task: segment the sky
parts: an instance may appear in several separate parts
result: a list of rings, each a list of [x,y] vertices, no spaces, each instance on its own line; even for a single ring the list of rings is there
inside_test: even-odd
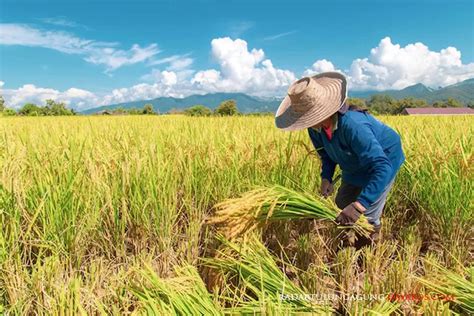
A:
[[[61,101],[78,110],[104,105],[166,96],[183,97],[190,95],[220,92],[241,92],[260,97],[282,97],[293,80],[329,70],[345,73],[351,90],[373,90],[400,89],[419,83],[438,88],[474,77],[474,1],[470,0],[401,0],[249,1],[113,0],[84,1],[30,0],[0,0],[0,92],[9,107],[18,108],[28,102],[43,104],[47,98]]]

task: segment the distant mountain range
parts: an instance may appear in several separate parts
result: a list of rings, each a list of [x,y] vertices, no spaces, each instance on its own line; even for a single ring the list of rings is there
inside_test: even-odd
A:
[[[273,111],[277,108],[281,101],[281,99],[263,99],[247,95],[243,93],[213,93],[215,94],[193,95],[183,98],[164,97],[148,100],[135,101],[98,107],[86,110],[81,113],[86,114],[92,114],[96,112],[118,108],[130,109],[133,108],[141,108],[146,104],[152,104],[156,112],[157,109],[161,114],[167,112],[173,109],[181,110],[191,106],[201,104],[213,109],[217,107],[222,102],[226,100],[232,99],[236,101],[239,110],[243,112],[254,112]]]
[[[424,99],[431,103],[431,102],[445,100],[449,98],[454,98],[465,104],[474,101],[474,77],[456,84],[437,89],[431,89],[420,83],[412,86],[407,87],[401,90],[371,91],[367,91],[359,92],[361,91],[349,92],[351,97],[364,98],[369,98],[373,95],[378,94],[382,94],[389,95],[397,99],[409,97]]]
[[[235,100],[240,111],[245,112],[275,112],[281,101],[279,98],[267,99],[250,96],[242,93],[213,93],[215,94],[193,95],[184,98],[162,97],[156,99],[135,101],[104,106],[89,109],[80,113],[85,114],[92,114],[104,110],[111,110],[120,107],[126,109],[137,108],[141,108],[146,104],[152,104],[155,110],[164,113],[174,109],[181,110],[194,105],[201,104],[213,109],[219,105],[223,101],[231,99]],[[369,99],[372,95],[381,94],[389,95],[397,99],[409,97],[424,99],[430,103],[439,100],[445,100],[449,98],[454,98],[466,104],[470,102],[474,102],[474,78],[452,85],[437,89],[432,89],[420,84],[413,85],[400,90],[370,91],[349,91],[349,97]]]

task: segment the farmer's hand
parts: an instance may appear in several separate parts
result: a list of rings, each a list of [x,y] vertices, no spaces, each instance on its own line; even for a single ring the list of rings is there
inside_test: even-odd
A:
[[[354,202],[345,207],[339,215],[337,216],[336,221],[339,225],[351,225],[355,223],[359,218],[361,214],[365,211],[365,207],[363,207],[360,203],[356,202]]]
[[[334,189],[334,187],[332,183],[328,180],[327,179],[323,179],[322,178],[320,192],[321,190],[321,195],[326,198],[332,194]]]

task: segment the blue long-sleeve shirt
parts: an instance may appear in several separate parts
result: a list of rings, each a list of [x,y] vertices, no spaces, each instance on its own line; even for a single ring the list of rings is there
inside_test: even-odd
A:
[[[338,113],[337,127],[334,132],[330,141],[324,132],[309,128],[308,132],[312,142],[322,160],[322,168],[321,177],[331,181],[337,164],[342,171],[343,181],[362,188],[357,201],[367,208],[379,198],[386,187],[395,176],[403,162],[405,158],[403,153],[399,135],[395,131],[366,112],[344,110]]]

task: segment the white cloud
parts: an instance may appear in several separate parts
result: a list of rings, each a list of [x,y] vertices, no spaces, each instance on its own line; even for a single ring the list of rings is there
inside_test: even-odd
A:
[[[177,83],[177,76],[174,72],[170,71],[164,71],[160,74],[162,74],[162,81],[165,85],[169,86],[173,85]]]
[[[169,78],[164,78],[163,82],[150,84],[145,83],[141,83],[128,88],[115,89],[110,93],[103,97],[100,105],[114,104],[140,100],[147,100],[162,97],[170,97],[181,98],[189,95],[199,93],[193,89],[188,85],[182,85],[170,84],[175,79],[168,80]],[[173,78],[172,74],[170,78]]]
[[[258,96],[283,96],[289,84],[297,79],[292,71],[275,68],[271,60],[266,58],[263,49],[249,49],[246,41],[239,39],[233,40],[227,37],[211,40],[211,54],[218,67],[196,72],[189,68],[194,61],[186,55],[177,55],[157,60],[147,60],[147,65],[163,65],[163,69],[153,68],[151,72],[141,77],[142,82],[129,87],[115,89],[108,93],[98,94],[77,88],[71,88],[63,91],[26,84],[16,89],[4,89],[4,82],[0,80],[0,90],[8,105],[17,108],[28,102],[42,104],[49,98],[64,102],[78,110],[104,105],[168,96],[175,97],[183,97],[193,94],[220,92],[241,92]],[[462,64],[461,54],[455,47],[449,47],[436,52],[421,43],[410,44],[404,47],[392,43],[390,38],[383,38],[379,45],[371,50],[368,57],[354,60],[348,70],[341,71],[331,61],[324,59],[318,60],[309,68],[304,71],[303,76],[329,71],[339,71],[346,74],[352,89],[400,89],[420,82],[431,87],[445,86],[474,77],[474,63]],[[108,62],[96,60],[95,63],[106,63],[112,68],[141,60],[150,59],[150,54],[135,46],[127,53],[116,49],[109,43],[110,47],[102,47],[104,54],[111,58]],[[58,41],[47,44],[59,50],[72,51],[81,50],[91,44],[66,36],[61,43],[56,33],[52,36]],[[0,41],[8,37],[10,42],[21,40],[1,34]],[[37,46],[46,45],[41,37],[32,37],[38,42]],[[20,42],[26,42],[25,35]]]
[[[99,95],[89,91],[77,88],[71,88],[64,91],[60,91],[55,89],[38,87],[32,84],[26,84],[16,89],[0,89],[0,91],[5,98],[6,104],[10,107],[18,109],[28,102],[40,105],[44,105],[47,98],[66,103],[70,107],[80,111],[93,107],[139,100],[145,100],[160,97],[181,97],[201,93],[192,86],[189,80],[184,80],[180,79],[180,73],[166,70],[162,71],[155,69],[151,73],[141,78],[152,83],[140,83],[129,87],[114,89],[110,92]]]
[[[433,88],[450,85],[474,77],[474,63],[463,64],[461,60],[461,52],[453,47],[448,47],[437,52],[431,50],[425,45],[419,42],[402,47],[398,44],[393,44],[388,36],[380,41],[378,46],[371,49],[369,57],[355,59],[348,70],[344,72],[348,77],[350,88],[357,90],[367,90],[402,89],[408,86],[420,83]],[[326,60],[318,60],[311,68],[306,70],[305,74],[316,72],[331,71],[336,67]]]
[[[127,51],[119,50],[111,48],[98,48],[91,51],[88,57],[84,58],[87,62],[95,64],[102,65],[106,65],[108,71],[114,70],[126,65],[130,65],[142,62],[148,60],[159,52],[158,48],[156,44],[152,44],[148,46],[143,48],[136,44],[134,44],[131,49]]]
[[[178,77],[176,73],[172,71],[161,71],[158,69],[153,69],[150,73],[141,77],[142,80],[149,82],[157,83],[161,83],[167,86],[175,85],[178,81]]]
[[[75,88],[71,88],[62,92],[54,89],[37,87],[32,84],[26,84],[17,89],[2,89],[2,94],[4,95],[7,106],[17,109],[21,107],[26,103],[36,103],[34,104],[44,105],[47,99],[52,99],[59,102],[63,102],[69,106],[79,110],[92,106],[98,103],[98,97],[93,93],[86,90]]]
[[[162,71],[158,69],[153,69],[150,73],[142,77],[141,79],[150,83],[142,83],[126,88],[115,89],[103,97],[101,101],[101,105],[121,103],[139,100],[146,100],[161,97],[173,97],[180,98],[194,94],[201,93],[191,83],[189,79],[190,75],[185,69],[177,72],[166,70]]]
[[[221,79],[221,75],[219,71],[212,69],[208,69],[210,70],[200,71],[196,73],[191,82],[194,84],[199,85],[197,86],[208,87],[211,91],[214,86],[217,90],[216,83],[217,85],[220,79]]]
[[[64,16],[60,16],[56,17],[44,18],[39,19],[40,21],[44,23],[58,26],[75,28],[78,27],[86,28],[87,29],[88,28],[84,26],[68,19]]]
[[[150,59],[160,52],[156,43],[143,47],[135,44],[128,50],[117,49],[118,44],[111,42],[101,42],[93,40],[81,39],[69,33],[58,31],[46,31],[19,24],[0,24],[0,44],[5,45],[17,45],[35,47],[41,47],[56,50],[68,54],[74,54],[82,56],[84,60],[91,63],[105,66],[107,71],[112,71],[124,66],[143,62]]]
[[[50,99],[56,99],[60,93],[58,90],[46,88],[38,88],[34,85],[30,84],[26,84],[21,87],[15,90],[10,90],[6,89],[2,92],[6,95],[6,104],[11,107],[15,108],[19,107],[25,103],[29,102],[34,103],[44,103],[45,100]]]
[[[33,103],[43,106],[47,99],[52,99],[58,102],[63,102],[69,107],[80,111],[88,108],[111,104],[140,100],[146,100],[164,96],[179,97],[183,97],[192,94],[199,93],[188,86],[182,85],[176,87],[176,75],[171,72],[163,71],[161,75],[161,81],[152,84],[142,83],[126,88],[113,89],[111,92],[101,95],[86,90],[75,88],[71,88],[64,91],[60,91],[55,89],[38,87],[32,84],[26,84],[16,89],[2,89],[1,92],[5,99],[7,106],[16,109],[20,108],[27,103]]]
[[[168,69],[171,70],[182,70],[188,68],[193,63],[193,59],[192,58],[188,58],[186,57],[187,58],[182,58],[171,61],[169,66]]]
[[[212,51],[212,56],[219,66],[219,70],[211,69],[197,72],[191,81],[197,88],[205,92],[214,92],[218,91],[231,92],[245,92],[250,94],[264,96],[273,95],[276,93],[282,93],[291,82],[295,80],[295,75],[290,71],[275,68],[270,59],[264,59],[265,55],[263,49],[253,49],[249,51],[247,46],[247,42],[241,39],[233,40],[227,37],[221,38],[213,39],[211,43]]]
[[[349,71],[351,82],[354,86],[360,89],[370,88],[381,89],[400,89],[418,83],[422,83],[431,87],[436,87],[450,85],[474,76],[474,63],[468,64],[462,64],[461,58],[461,54],[455,47],[450,47],[443,49],[438,52],[432,51],[425,45],[419,42],[402,47],[398,44],[393,44],[390,38],[386,37],[380,41],[379,45],[372,49],[368,58],[354,60]]]
[[[269,36],[263,38],[263,40],[267,41],[271,41],[290,35],[296,33],[296,30],[292,30],[294,31],[289,31]]]
[[[156,66],[154,65],[168,64],[167,69],[167,70],[178,71],[186,69],[190,66],[191,66],[194,60],[192,58],[188,57],[190,55],[188,54],[184,55],[175,55],[168,57],[156,60],[151,61],[148,65]]]
[[[336,70],[333,64],[329,61],[325,59],[321,59],[323,60],[318,60],[314,63],[313,64],[310,69],[306,69],[303,75],[306,76],[311,76],[319,73],[332,71],[336,71]]]
[[[121,103],[130,101],[135,100],[143,100],[152,99],[161,96],[161,90],[160,84],[147,84],[143,83],[141,84],[135,85],[129,88],[125,88],[115,89],[109,94],[104,97],[103,104],[108,104]]]

